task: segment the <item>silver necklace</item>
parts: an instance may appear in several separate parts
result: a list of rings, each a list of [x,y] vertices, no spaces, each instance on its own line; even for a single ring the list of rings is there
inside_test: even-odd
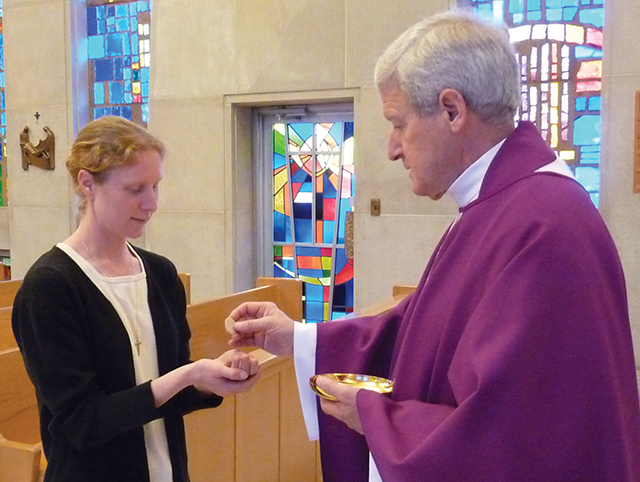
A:
[[[134,303],[133,307],[134,315],[133,320],[132,329],[134,333],[135,340],[134,344],[136,348],[137,355],[140,356],[141,347],[142,343],[140,340],[138,326],[137,310],[138,306],[138,292],[137,285],[134,281]],[[88,256],[91,258],[93,257],[91,252],[84,241],[82,239],[80,244],[82,244]],[[136,271],[133,256],[130,256],[130,261],[133,275]],[[94,266],[100,273],[104,278],[108,277],[102,269],[98,266]]]

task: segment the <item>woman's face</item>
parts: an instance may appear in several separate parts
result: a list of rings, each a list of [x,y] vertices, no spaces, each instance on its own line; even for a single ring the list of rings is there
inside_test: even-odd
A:
[[[91,185],[88,209],[92,210],[94,220],[98,225],[103,234],[121,238],[138,238],[143,234],[145,226],[157,208],[158,194],[158,185],[163,177],[163,165],[161,155],[156,150],[146,150],[135,155],[133,164],[113,170],[108,174],[103,182],[99,184],[94,182]]]

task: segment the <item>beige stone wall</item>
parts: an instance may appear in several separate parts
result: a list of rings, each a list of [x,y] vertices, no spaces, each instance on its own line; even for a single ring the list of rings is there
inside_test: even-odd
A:
[[[636,357],[636,364],[640,367],[640,194],[633,194],[634,105],[636,91],[640,91],[640,51],[637,47],[640,41],[640,31],[635,20],[640,18],[640,3],[636,0],[607,0],[605,5],[604,52],[603,60],[602,149],[601,211],[618,247],[625,271]]]

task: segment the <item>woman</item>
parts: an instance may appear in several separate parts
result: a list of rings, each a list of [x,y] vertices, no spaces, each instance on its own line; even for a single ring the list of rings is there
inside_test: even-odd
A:
[[[164,257],[132,246],[125,240],[142,236],[145,225],[157,209],[158,185],[162,178],[163,144],[139,126],[119,117],[106,117],[93,121],[81,130],[70,151],[67,167],[82,202],[79,226],[71,236],[48,251],[29,270],[15,299],[12,322],[14,333],[35,388],[39,406],[42,441],[48,464],[45,482],[129,481],[188,482],[186,446],[182,416],[190,411],[220,405],[222,396],[248,390],[259,377],[257,361],[245,353],[231,350],[215,360],[205,359],[189,362],[189,328],[187,323],[185,294],[174,265]]]

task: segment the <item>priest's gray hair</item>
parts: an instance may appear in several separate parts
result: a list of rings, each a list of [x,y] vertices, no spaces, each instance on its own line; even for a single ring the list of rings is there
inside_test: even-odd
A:
[[[379,89],[394,82],[407,97],[409,103],[416,113],[423,116],[433,114],[437,109],[439,93],[448,88],[458,91],[464,98],[469,108],[485,122],[496,123],[512,120],[520,104],[520,91],[519,70],[513,47],[510,43],[506,26],[489,23],[467,10],[454,10],[432,16],[418,23],[405,32],[392,43],[378,60],[375,70],[375,82]]]

